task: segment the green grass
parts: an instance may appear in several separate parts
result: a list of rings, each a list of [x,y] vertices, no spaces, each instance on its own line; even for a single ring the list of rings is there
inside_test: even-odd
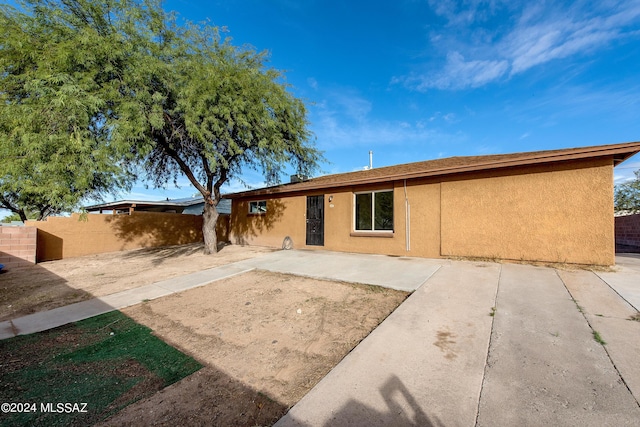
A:
[[[108,417],[133,402],[148,396],[196,371],[202,367],[199,363],[152,335],[150,329],[135,322],[118,311],[109,313],[48,331],[0,341],[0,403],[35,403],[37,411],[30,413],[0,413],[0,425],[50,426],[91,425]],[[48,403],[86,403],[86,413],[57,413],[43,412],[40,405]]]
[[[606,345],[606,342],[603,340],[598,331],[593,331],[593,336],[595,341],[602,345]]]

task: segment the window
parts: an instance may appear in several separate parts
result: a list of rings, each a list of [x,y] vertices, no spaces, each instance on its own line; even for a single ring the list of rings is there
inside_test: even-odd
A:
[[[262,214],[266,213],[267,209],[267,205],[266,201],[262,200],[264,201],[253,201],[249,202],[249,213],[252,214]]]
[[[363,193],[355,193],[355,231],[393,231],[393,190],[386,190],[384,191],[378,191]]]

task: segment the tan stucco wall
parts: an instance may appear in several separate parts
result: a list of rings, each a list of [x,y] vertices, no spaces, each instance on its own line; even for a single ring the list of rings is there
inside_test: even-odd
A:
[[[37,239],[37,261],[46,261],[87,255],[148,247],[156,247],[192,243],[202,241],[202,216],[146,212],[133,212],[133,215],[117,215],[89,214],[82,217],[78,214],[74,214],[70,217],[50,217],[45,221],[28,221],[27,225],[38,228]]]
[[[285,237],[291,237],[295,248],[320,248],[328,250],[363,253],[373,253],[402,256],[438,257],[440,248],[439,234],[440,222],[440,183],[423,183],[419,185],[407,185],[411,216],[410,243],[410,252],[407,251],[406,230],[406,211],[404,183],[398,182],[394,184],[341,189],[329,189],[324,193],[325,208],[324,247],[306,246],[306,197],[323,194],[315,192],[267,200],[267,213],[262,215],[248,214],[249,202],[265,198],[238,199],[233,201],[230,240],[234,243],[277,247],[281,247]],[[368,233],[354,233],[353,217],[354,191],[388,190],[394,188],[394,232],[373,236]]]
[[[297,247],[305,240],[305,233],[306,197],[286,197],[284,198],[267,199],[267,212],[263,214],[249,214],[249,202],[256,200],[265,200],[258,198],[243,200],[233,200],[230,227],[230,241],[235,244],[281,247],[285,237],[289,236]]]
[[[614,264],[613,209],[613,165],[611,159],[575,161],[559,169],[558,165],[522,168],[490,174],[482,173],[461,175],[444,180],[432,179],[413,180],[406,183],[399,181],[392,184],[334,189],[267,200],[267,215],[248,215],[248,202],[264,198],[233,199],[230,240],[235,243],[280,247],[286,235],[292,239],[295,248],[314,248],[349,252],[428,257],[454,256],[609,265]],[[353,233],[354,191],[385,190],[394,188],[394,231],[391,237],[365,236]],[[305,245],[306,231],[306,196],[321,194],[325,196],[325,244],[321,247]],[[409,207],[410,227],[407,235],[405,191]]]
[[[442,182],[442,242],[441,255],[448,256],[483,257],[503,259],[609,265],[614,264],[613,169],[612,160],[592,160],[573,163],[571,168],[556,171],[549,167],[529,168],[517,174],[494,176],[479,175],[471,179]]]

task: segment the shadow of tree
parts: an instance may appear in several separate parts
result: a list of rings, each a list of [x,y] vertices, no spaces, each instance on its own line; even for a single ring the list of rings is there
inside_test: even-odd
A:
[[[231,216],[230,227],[230,235],[233,243],[243,245],[250,244],[252,239],[260,236],[266,231],[272,230],[275,224],[282,220],[286,206],[281,199],[269,199],[267,202],[267,209],[266,213],[256,214],[249,213],[249,200],[239,200],[234,202]]]
[[[201,253],[204,249],[204,242],[198,242],[182,245],[177,245],[147,248],[143,248],[136,250],[127,251],[122,253],[122,259],[124,260],[147,259],[152,258],[151,263],[155,266],[161,265],[166,261],[173,258],[195,255]],[[229,244],[225,242],[218,242],[217,246],[218,251],[222,251]]]
[[[202,241],[202,216],[147,212],[134,212],[130,215],[116,215],[108,216],[106,220],[116,236],[122,243],[122,251],[126,248],[125,243],[135,242],[142,247],[158,247],[176,245],[182,245]]]

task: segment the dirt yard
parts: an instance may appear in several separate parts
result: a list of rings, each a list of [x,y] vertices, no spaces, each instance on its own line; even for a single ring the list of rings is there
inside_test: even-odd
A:
[[[122,312],[150,328],[166,342],[197,359],[205,368],[147,398],[134,403],[108,420],[102,425],[237,425],[244,426],[271,425],[305,394],[360,341],[406,298],[406,293],[377,287],[326,281],[261,271],[254,271],[127,308]],[[4,273],[1,277],[3,318],[12,318],[18,313],[28,313],[126,289],[226,263],[261,255],[269,250],[264,248],[229,246],[213,257],[204,257],[198,245],[157,250],[144,250],[94,256],[41,264],[35,267]],[[20,290],[39,296],[32,306]]]
[[[216,256],[207,256],[203,254],[202,243],[178,246],[108,253],[40,263],[36,265],[28,264],[18,268],[12,268],[0,274],[0,322],[36,312],[42,311],[149,284],[162,280],[258,256],[273,251],[269,248],[230,245],[222,247]]]

